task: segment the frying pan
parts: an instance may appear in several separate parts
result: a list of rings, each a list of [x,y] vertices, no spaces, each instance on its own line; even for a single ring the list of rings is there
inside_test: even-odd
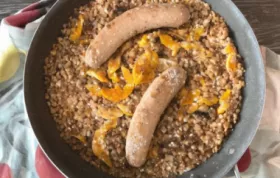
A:
[[[33,39],[28,55],[25,67],[24,86],[24,93],[26,109],[28,115],[35,134],[43,150],[56,167],[65,175],[69,177],[82,177],[109,178],[110,176],[85,162],[75,153],[70,148],[60,137],[50,113],[44,95],[45,91],[43,66],[45,57],[49,54],[52,46],[56,41],[56,39],[61,33],[62,25],[67,21],[69,16],[73,13],[73,9],[89,2],[89,0],[58,0],[42,22]],[[263,63],[258,44],[255,36],[250,26],[245,18],[235,5],[229,0],[206,0],[216,12],[223,16],[229,27],[231,32],[231,36],[234,40],[239,52],[244,59],[246,71],[245,76],[246,85],[243,91],[244,98],[239,121],[230,135],[224,142],[220,151],[214,155],[204,163],[192,170],[184,173],[180,178],[200,178],[204,177],[213,178],[218,178],[224,176],[236,163],[248,147],[256,132],[262,113],[264,103],[265,89],[265,76]]]

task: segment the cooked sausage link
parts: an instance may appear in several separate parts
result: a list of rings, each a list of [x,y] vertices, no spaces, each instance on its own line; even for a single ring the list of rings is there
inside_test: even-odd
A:
[[[146,91],[141,99],[140,103],[137,105],[136,110],[133,116],[130,124],[126,141],[126,156],[127,160],[131,166],[138,167],[142,166],[145,162],[152,137],[159,120],[164,111],[170,102],[182,87],[185,83],[186,79],[186,74],[185,70],[180,67],[173,67],[166,70],[158,77],[152,82]]]
[[[91,42],[86,52],[85,59],[85,63],[89,66],[93,68],[97,68],[101,65],[126,41],[132,37],[136,35],[144,32],[148,30],[155,29],[163,27],[171,27],[175,28],[187,22],[189,18],[189,12],[186,6],[182,4],[155,4],[151,5],[144,5],[127,11],[113,20],[99,32],[99,33]]]

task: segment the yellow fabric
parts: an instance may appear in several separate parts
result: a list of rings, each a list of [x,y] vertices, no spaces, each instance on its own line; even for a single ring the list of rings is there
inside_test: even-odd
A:
[[[0,54],[0,83],[1,83],[8,80],[13,77],[17,70],[18,70],[20,63],[20,59],[19,52],[15,46],[11,44],[6,50],[1,53]]]

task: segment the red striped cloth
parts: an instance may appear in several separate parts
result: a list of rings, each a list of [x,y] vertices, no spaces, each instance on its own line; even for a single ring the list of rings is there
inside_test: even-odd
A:
[[[56,0],[43,0],[45,1],[40,1],[30,5],[23,9],[18,13],[7,17],[5,19],[6,23],[12,26],[23,28],[25,27],[25,25],[39,18],[47,13],[47,9],[46,8],[53,4]]]

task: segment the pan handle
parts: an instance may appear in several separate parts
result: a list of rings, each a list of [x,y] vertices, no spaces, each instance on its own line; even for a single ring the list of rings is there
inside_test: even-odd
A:
[[[236,178],[241,178],[240,173],[238,169],[237,165],[235,165],[234,168],[232,168],[228,174],[227,174],[225,178],[233,177],[234,176]]]

